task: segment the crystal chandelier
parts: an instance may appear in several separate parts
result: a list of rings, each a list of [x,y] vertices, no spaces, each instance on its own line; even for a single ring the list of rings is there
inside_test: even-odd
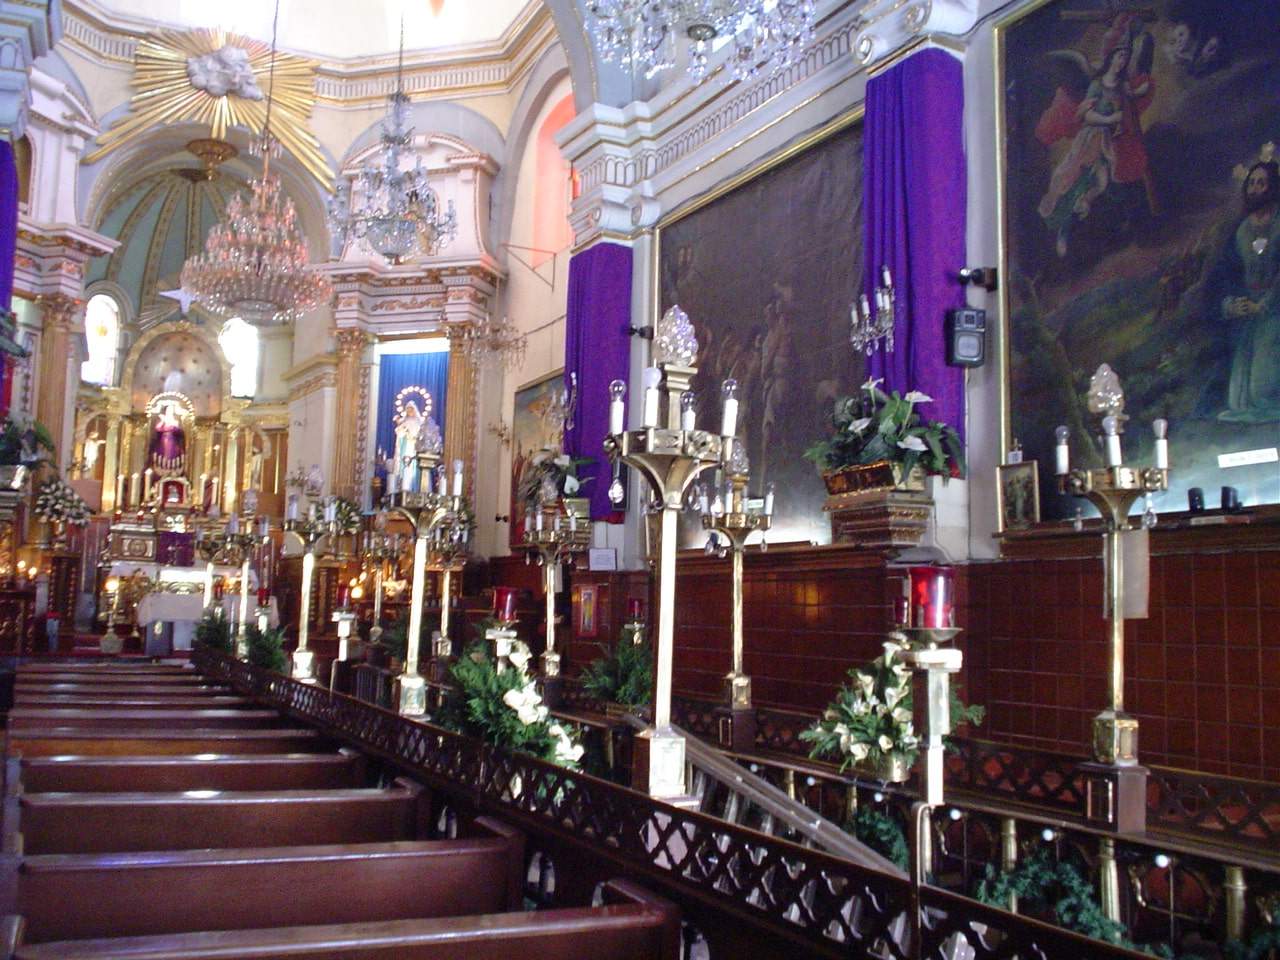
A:
[[[527,335],[520,333],[506,316],[499,320],[487,316],[483,321],[472,325],[466,329],[461,348],[464,354],[473,364],[482,365],[491,360],[497,360],[504,369],[515,369],[523,364],[527,349]]]
[[[398,264],[418,253],[434,255],[457,234],[457,220],[452,200],[443,212],[434,193],[429,187],[420,155],[410,170],[402,170],[402,158],[411,150],[414,131],[408,127],[409,98],[403,89],[404,26],[402,18],[396,90],[389,98],[390,108],[381,133],[382,151],[358,170],[352,183],[340,175],[327,213],[330,229],[344,246],[350,237],[366,239],[375,250],[392,263]],[[353,192],[359,199],[353,203]]]
[[[895,341],[894,335],[897,298],[888,266],[882,266],[881,271],[881,285],[874,289],[876,305],[874,312],[870,307],[867,297],[864,293],[851,309],[850,341],[855,353],[864,353],[868,358],[881,346],[886,353],[893,353]]]
[[[224,219],[209,230],[204,252],[187,260],[181,272],[181,287],[211,312],[224,316],[238,316],[253,324],[287,323],[332,299],[333,289],[327,278],[309,268],[306,245],[292,200],[283,192],[279,178],[271,173],[270,160],[280,147],[270,131],[271,99],[269,91],[262,136],[255,150],[263,156],[262,178],[251,180],[248,199],[239,193],[228,204]],[[270,77],[273,84],[276,41],[274,23]]]
[[[678,38],[684,37],[688,47],[687,70],[697,82],[706,77],[709,55],[716,47],[715,41],[722,39],[733,48],[728,63],[735,79],[746,80],[762,71],[774,73],[794,62],[814,36],[815,0],[588,0],[589,29],[601,58],[608,62],[641,67],[647,79],[676,64]]]

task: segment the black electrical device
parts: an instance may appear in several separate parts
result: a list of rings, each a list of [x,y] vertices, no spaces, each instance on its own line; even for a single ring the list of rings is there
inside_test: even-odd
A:
[[[981,366],[985,361],[986,333],[986,310],[971,308],[950,310],[946,317],[947,364],[952,366],[971,367]]]

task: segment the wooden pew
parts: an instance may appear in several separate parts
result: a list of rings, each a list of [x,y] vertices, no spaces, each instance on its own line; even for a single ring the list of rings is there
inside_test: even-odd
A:
[[[524,840],[519,832],[499,822],[480,818],[476,837],[450,840],[126,854],[33,856],[24,858],[19,871],[19,910],[27,926],[26,942],[134,936],[305,925],[314,922],[345,923],[460,916],[517,910],[521,907]]]
[[[208,683],[203,676],[193,671],[173,672],[140,672],[70,670],[39,672],[30,672],[20,669],[15,676],[15,687],[28,687],[45,686],[63,683],[82,683],[87,684],[110,683],[120,685],[147,685],[188,686]]]
[[[606,888],[607,905],[601,907],[482,915],[467,917],[280,928],[231,932],[207,932],[163,936],[55,942],[18,947],[15,960],[228,960],[272,960],[276,958],[327,960],[559,960],[677,960],[679,953],[679,913],[673,905],[625,881],[612,881]]]
[[[194,791],[167,793],[26,793],[18,798],[18,828],[22,833],[19,851],[25,856],[60,853],[94,853],[185,850],[211,848],[271,847],[350,843],[373,843],[428,837],[423,787],[401,778],[392,788],[309,791]]]
[[[79,756],[144,756],[209,754],[275,754],[315,751],[324,747],[325,741],[316,730],[305,728],[214,729],[166,730],[165,729],[117,730],[105,735],[85,730],[64,730],[48,732],[27,731],[10,731],[9,750],[24,757],[72,755]]]
[[[334,753],[304,753],[269,755],[210,755],[159,757],[34,757],[22,759],[16,778],[25,792],[116,792],[139,791],[326,789],[359,787],[365,784],[364,757],[354,751],[344,750]]]
[[[16,706],[27,708],[85,708],[106,707],[124,709],[186,710],[195,709],[236,709],[253,707],[254,701],[242,697],[210,691],[206,693],[183,693],[175,695],[123,693],[118,696],[106,696],[98,693],[82,694],[54,693],[26,693]]]
[[[284,726],[285,721],[277,711],[268,709],[196,709],[178,712],[146,708],[132,709],[67,707],[43,708],[20,706],[11,710],[8,717],[8,729],[14,733],[37,732],[51,733],[68,729],[83,729],[105,734],[115,731],[153,728],[166,730],[232,728],[240,729]]]
[[[55,695],[83,697],[87,696],[124,698],[142,696],[153,698],[168,698],[213,695],[231,695],[230,689],[224,686],[209,683],[199,684],[124,684],[105,680],[101,682],[64,682],[44,684],[23,684],[14,686],[14,704],[21,705],[25,699]]]

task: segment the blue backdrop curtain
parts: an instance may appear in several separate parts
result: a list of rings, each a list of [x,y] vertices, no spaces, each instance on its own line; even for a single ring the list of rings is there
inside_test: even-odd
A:
[[[377,413],[376,445],[386,456],[394,446],[394,434],[395,398],[401,390],[410,386],[420,386],[429,393],[433,402],[430,415],[444,434],[449,354],[445,352],[382,356],[379,365],[379,387]],[[377,464],[378,473],[382,473],[382,464]]]
[[[571,426],[566,430],[565,451],[579,457],[592,457],[594,462],[578,469],[579,478],[595,478],[584,490],[589,497],[591,519],[621,522],[622,516],[608,499],[611,471],[602,446],[608,431],[608,386],[613,379],[628,380],[630,340],[627,330],[631,318],[632,248],[612,243],[600,243],[573,256],[569,267],[565,375],[576,374],[577,406]]]
[[[867,82],[864,137],[865,292],[872,304],[883,265],[890,268],[897,295],[894,353],[875,352],[868,365],[872,375],[885,378],[885,390],[919,390],[934,399],[919,410],[923,418],[949,423],[964,437],[964,370],[945,363],[945,315],[949,309],[965,305],[965,294],[956,276],[965,258],[966,168],[963,135],[963,72],[961,62],[945,50],[931,49],[915,54]]]

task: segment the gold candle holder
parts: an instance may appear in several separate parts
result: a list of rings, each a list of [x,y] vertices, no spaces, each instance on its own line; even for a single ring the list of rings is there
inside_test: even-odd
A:
[[[336,537],[337,529],[336,521],[325,521],[317,517],[304,520],[286,520],[284,527],[285,532],[297,538],[303,544],[303,551],[298,636],[298,643],[291,659],[291,677],[307,683],[316,683],[314,652],[308,648],[308,643],[311,590],[316,558],[320,551],[320,543],[326,538]]]
[[[590,542],[590,534],[588,522],[579,523],[576,518],[570,524],[560,523],[558,515],[552,526],[524,530],[524,544],[536,552],[543,571],[543,582],[545,597],[546,644],[542,659],[544,680],[558,680],[561,676],[561,657],[555,648],[555,611],[554,606],[556,570],[560,564],[587,550]]]

